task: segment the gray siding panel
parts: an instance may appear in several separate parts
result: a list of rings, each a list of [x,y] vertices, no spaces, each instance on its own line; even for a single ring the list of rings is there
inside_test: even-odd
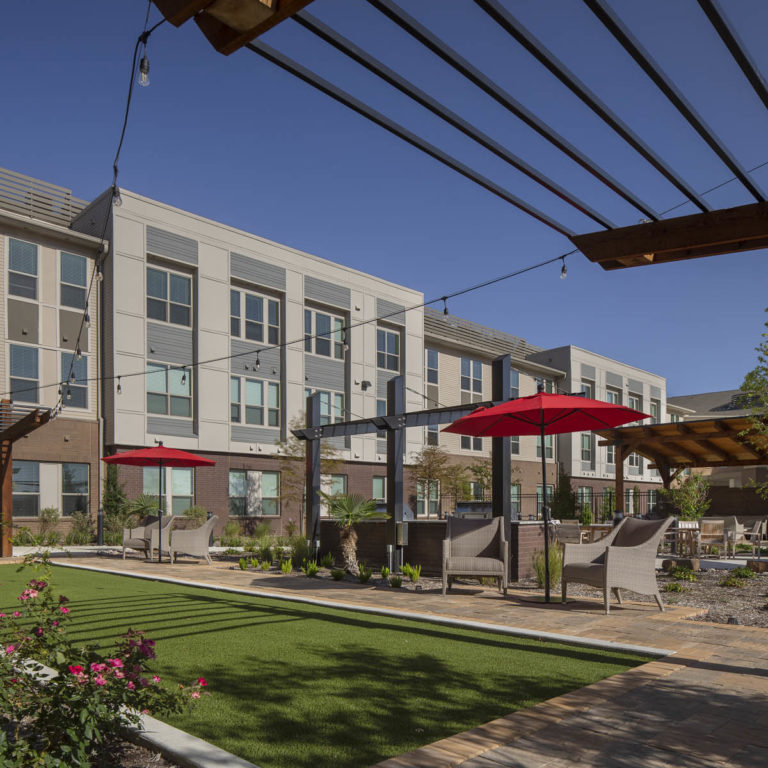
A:
[[[147,416],[147,432],[151,434],[165,435],[183,437],[195,437],[193,422],[191,419],[178,419],[153,416]]]
[[[650,397],[656,399],[661,399],[661,390],[658,386],[650,385]]]
[[[399,374],[396,372],[377,369],[376,376],[376,393],[378,399],[386,399],[387,395],[387,382]]]
[[[305,298],[309,299],[333,306],[349,309],[351,305],[351,294],[350,289],[337,284],[331,283],[309,276],[304,276],[304,290]]]
[[[376,313],[378,318],[383,319],[390,323],[396,323],[401,325],[405,325],[405,306],[398,304],[377,297],[376,302]]]
[[[286,270],[281,267],[261,261],[257,259],[233,252],[230,255],[230,275],[235,278],[259,285],[284,291],[286,286]]]
[[[231,438],[233,442],[254,443],[259,443],[272,445],[280,439],[280,429],[253,426],[231,425]]]
[[[581,363],[581,377],[594,381],[596,380],[596,370],[594,366]]]
[[[191,329],[168,325],[147,322],[147,356],[149,360],[178,364],[187,365],[193,363],[193,335]]]
[[[386,456],[387,450],[387,440],[377,440],[376,444],[376,448],[377,454],[381,455]]]
[[[623,379],[621,375],[615,374],[607,371],[605,375],[606,385],[612,387],[623,388]]]
[[[348,447],[346,444],[346,437],[335,437],[333,438],[328,438],[327,441],[330,446],[337,450],[344,450]]]
[[[198,245],[197,241],[148,225],[146,229],[146,246],[149,253],[195,265],[198,265]]]
[[[345,366],[344,362],[308,354],[304,355],[305,386],[312,389],[329,389],[345,393]]]
[[[636,380],[632,379],[628,379],[627,382],[628,388],[632,393],[641,394],[643,393],[643,382]]]
[[[236,339],[230,339],[230,354],[233,356],[230,361],[230,370],[233,374],[253,377],[273,381],[279,381],[281,377],[280,349],[273,349],[260,350],[260,345]],[[260,365],[257,370],[253,370],[256,360],[257,350],[259,354],[259,361]],[[248,370],[245,369],[248,364]]]

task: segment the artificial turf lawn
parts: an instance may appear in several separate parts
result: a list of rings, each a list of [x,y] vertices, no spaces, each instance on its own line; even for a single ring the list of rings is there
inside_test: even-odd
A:
[[[154,670],[168,681],[192,682],[200,675],[207,677],[209,693],[187,714],[170,718],[169,722],[265,768],[360,768],[583,686],[648,660],[642,656],[536,641],[436,625],[86,571],[53,568],[53,589],[71,598],[69,632],[75,639],[108,646],[129,627],[145,630],[157,643]],[[24,584],[36,574],[0,565],[0,610],[12,609]]]

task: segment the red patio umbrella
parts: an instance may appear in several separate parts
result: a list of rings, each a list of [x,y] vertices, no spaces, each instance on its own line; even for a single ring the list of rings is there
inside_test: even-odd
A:
[[[498,437],[525,435],[537,435],[541,437],[542,492],[545,530],[545,600],[550,603],[549,540],[549,510],[546,504],[546,472],[545,435],[612,428],[630,422],[650,418],[647,414],[616,404],[604,402],[577,395],[563,395],[540,392],[535,395],[510,400],[495,406],[479,408],[458,419],[441,431],[473,436]]]
[[[190,467],[215,465],[215,461],[181,450],[165,447],[161,441],[157,446],[129,451],[102,458],[105,463],[139,466],[155,466],[159,467],[158,494],[159,515],[158,520],[158,562],[162,562],[162,553],[160,535],[162,516],[162,467]]]

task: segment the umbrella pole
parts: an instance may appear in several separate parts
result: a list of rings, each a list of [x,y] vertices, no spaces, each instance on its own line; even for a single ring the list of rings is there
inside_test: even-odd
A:
[[[162,563],[162,543],[161,539],[162,523],[162,514],[163,510],[162,503],[163,498],[162,491],[163,466],[161,461],[158,466],[159,473],[158,486],[158,509],[159,513],[158,522],[158,563]]]
[[[541,427],[541,453],[542,475],[542,510],[544,518],[544,538],[545,580],[545,602],[550,604],[550,578],[549,555],[549,512],[546,495],[546,460],[545,437],[545,425],[542,420]]]

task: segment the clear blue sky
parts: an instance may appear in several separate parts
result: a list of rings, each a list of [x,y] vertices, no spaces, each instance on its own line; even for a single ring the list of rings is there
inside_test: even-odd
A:
[[[245,49],[225,58],[213,50],[193,23],[178,29],[164,24],[150,39],[151,87],[136,90],[121,162],[120,185],[139,193],[417,289],[430,298],[568,251],[568,240]],[[452,313],[510,332],[542,346],[577,345],[668,377],[669,395],[735,388],[753,365],[768,302],[768,263],[764,251],[607,273],[578,254],[568,258],[568,279],[560,281],[558,264],[450,302]],[[120,128],[134,42],[142,29],[146,7],[144,0],[38,0],[3,3],[0,144],[0,165],[71,188],[77,196],[91,199],[111,184],[111,164]],[[401,5],[660,212],[682,201],[679,194],[468,0],[403,0]],[[578,0],[505,0],[508,8],[700,192],[729,178],[730,174]],[[768,160],[768,115],[693,0],[613,0],[613,6],[747,169]],[[306,9],[413,81],[622,226],[639,222],[640,214],[600,185],[361,0],[316,0]],[[263,40],[336,83],[578,231],[597,228],[589,221],[290,21],[269,32]],[[768,75],[768,4],[762,0],[727,0],[723,5],[764,74]],[[735,181],[707,197],[717,207],[753,202]],[[768,165],[753,176],[768,192]],[[151,23],[161,17],[153,6]]]

